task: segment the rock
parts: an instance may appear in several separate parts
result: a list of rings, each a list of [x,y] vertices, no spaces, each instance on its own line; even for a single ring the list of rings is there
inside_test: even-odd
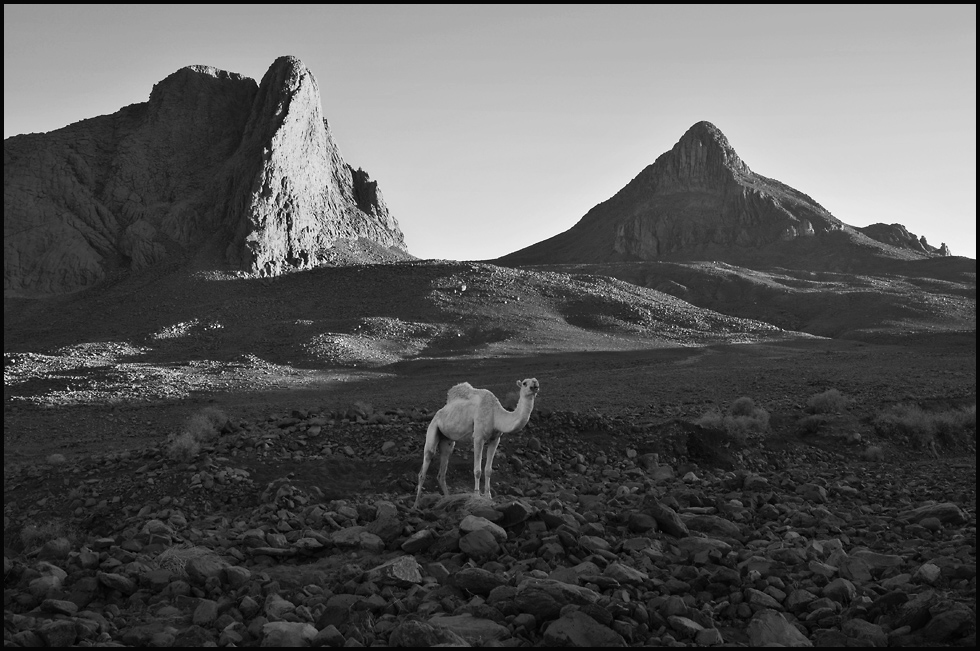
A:
[[[339,547],[344,548],[357,548],[378,553],[384,550],[385,546],[384,540],[375,534],[369,532],[366,527],[359,525],[355,525],[332,533],[329,537],[330,542]]]
[[[916,523],[929,518],[934,518],[943,523],[947,523],[957,525],[966,523],[969,519],[961,508],[952,503],[947,502],[945,503],[929,504],[903,512],[897,516],[900,519]]]
[[[317,634],[317,629],[310,624],[301,622],[293,622],[278,621],[266,623],[262,627],[262,647],[297,647],[310,646]]]
[[[474,559],[482,560],[493,558],[499,553],[499,545],[496,537],[493,532],[485,528],[481,528],[466,534],[459,539],[459,549]]]
[[[458,571],[453,577],[456,586],[470,593],[482,596],[488,596],[493,589],[507,584],[506,578],[499,575],[498,573],[490,572],[481,568],[467,567]]]
[[[107,588],[118,591],[126,595],[131,595],[136,591],[137,587],[136,583],[128,577],[117,573],[97,572],[96,577],[99,583]]]
[[[677,541],[678,547],[687,553],[693,562],[708,563],[712,556],[719,558],[731,551],[732,547],[731,545],[723,541],[710,538],[704,538],[689,536]]]
[[[935,615],[919,632],[919,636],[928,643],[938,644],[945,643],[971,630],[975,633],[976,627],[976,614],[962,604],[955,604],[951,608]]]
[[[912,577],[913,580],[930,585],[936,585],[942,574],[941,568],[932,563],[923,563],[915,572]]]
[[[126,107],[112,115],[83,120],[51,133],[16,136],[4,140],[5,289],[22,295],[57,294],[92,287],[116,271],[142,270],[173,257],[172,251],[194,252],[212,235],[224,238],[224,251],[216,262],[267,275],[346,259],[336,246],[359,256],[407,257],[402,233],[368,174],[345,164],[322,115],[320,92],[312,75],[297,58],[277,58],[259,84],[240,75],[205,66],[184,67],[154,86],[147,102]]]
[[[518,587],[513,599],[519,610],[533,615],[538,621],[543,621],[557,617],[564,606],[569,605],[587,605],[596,603],[599,599],[599,594],[587,588],[547,579],[533,579],[525,579]]]
[[[403,525],[398,515],[397,507],[392,503],[388,501],[381,501],[377,503],[377,517],[367,527],[367,532],[377,536],[387,543],[395,540],[401,536],[403,529]]]
[[[422,582],[420,567],[414,556],[399,556],[370,570],[366,574],[366,579],[385,585],[392,585],[402,587],[409,587]]]
[[[40,606],[42,611],[58,615],[72,616],[77,613],[79,608],[77,604],[71,601],[56,599],[45,599]]]
[[[201,626],[208,626],[216,620],[218,615],[218,605],[216,601],[209,599],[201,599],[194,611],[192,617],[192,623]]]
[[[823,589],[823,595],[836,602],[846,605],[850,603],[857,595],[857,589],[851,581],[843,578],[837,578],[826,585]]]
[[[649,575],[632,567],[617,562],[613,562],[608,565],[602,575],[611,578],[622,584],[640,585],[649,580]]]
[[[874,552],[870,550],[856,550],[851,552],[850,556],[863,560],[867,565],[871,573],[876,576],[888,570],[901,567],[905,560],[901,556],[893,554],[885,554]]]
[[[43,641],[45,646],[52,647],[64,647],[73,646],[76,640],[77,634],[75,624],[70,620],[65,619],[61,620],[53,620],[45,622],[38,631],[38,635]]]
[[[691,619],[681,616],[673,615],[668,617],[668,625],[683,639],[688,639],[695,638],[697,634],[704,630],[704,627]]]
[[[691,517],[682,517],[683,522],[689,529],[710,535],[725,538],[736,539],[740,539],[741,535],[740,529],[738,525],[724,518],[713,515],[705,514]]]
[[[337,594],[328,598],[321,614],[316,623],[317,628],[322,629],[332,625],[342,630],[347,624],[355,607],[360,607],[364,600],[362,596],[350,594]]]
[[[647,495],[642,504],[642,510],[655,519],[658,524],[660,529],[666,533],[677,538],[682,538],[690,535],[689,529],[676,512],[668,506],[661,504],[653,495]]]
[[[405,540],[401,545],[402,551],[412,554],[426,550],[435,542],[437,536],[434,530],[428,529],[424,529],[414,533]]]
[[[206,553],[206,554],[194,556],[186,561],[184,568],[188,578],[194,583],[201,585],[205,584],[209,578],[220,578],[226,567],[228,567],[228,563],[213,553]]]
[[[501,508],[502,516],[500,520],[497,524],[504,528],[512,527],[523,522],[527,521],[534,511],[528,504],[520,500],[516,500]]]
[[[313,640],[311,645],[315,647],[340,647],[344,646],[346,641],[344,637],[334,625],[329,625],[318,632]]]
[[[862,619],[854,618],[843,622],[841,629],[844,634],[858,642],[860,646],[876,646],[881,647],[888,646],[888,637],[881,627]]]
[[[396,625],[389,638],[389,646],[400,647],[424,647],[447,646],[469,646],[469,643],[449,628],[438,628],[427,623],[414,620],[406,620]]]
[[[466,534],[481,530],[487,530],[499,544],[507,541],[507,533],[502,527],[482,517],[471,515],[467,515],[460,523],[460,530]]]
[[[295,611],[296,605],[290,601],[285,599],[277,594],[274,593],[267,596],[263,607],[263,611],[270,620],[275,621],[284,619],[287,614]]]
[[[710,646],[718,646],[724,644],[724,639],[720,631],[716,628],[712,627],[713,628],[706,628],[698,631],[695,636],[695,643],[699,646],[703,647]]]
[[[443,629],[448,630],[457,635],[473,646],[487,646],[491,643],[509,636],[510,632],[508,628],[489,619],[475,617],[467,612],[463,614],[451,616],[447,615],[439,615],[428,620],[429,624],[438,630]]]
[[[788,622],[782,614],[772,610],[761,610],[753,616],[748,625],[749,644],[754,647],[769,646],[809,647],[814,645],[797,628]]]
[[[67,559],[71,549],[71,543],[67,538],[59,537],[48,541],[39,550],[37,558],[40,560],[62,560]]]
[[[626,646],[626,641],[619,633],[601,624],[587,614],[577,610],[572,610],[548,625],[544,633],[544,644],[549,646],[583,647],[588,648],[599,647]]]

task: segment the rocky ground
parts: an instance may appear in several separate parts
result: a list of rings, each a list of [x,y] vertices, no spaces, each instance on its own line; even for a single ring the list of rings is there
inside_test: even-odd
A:
[[[341,293],[321,294],[333,272],[248,285],[248,294],[158,293],[139,308],[119,308],[132,294],[104,292],[97,312],[71,298],[57,305],[62,322],[40,320],[44,305],[5,305],[4,510],[5,641],[6,645],[582,645],[974,645],[976,613],[976,430],[933,451],[875,429],[875,414],[900,403],[938,410],[976,405],[975,336],[904,346],[821,339],[707,312],[591,276],[534,275],[484,266],[407,267],[386,282],[374,268],[347,271]],[[517,379],[534,376],[543,387],[525,431],[504,437],[494,465],[492,501],[472,496],[472,453],[459,445],[449,468],[450,499],[439,496],[432,467],[420,510],[412,510],[425,427],[450,386],[464,380],[492,390],[506,403]],[[765,429],[733,436],[694,424],[713,409],[728,410],[742,397],[769,415]],[[833,388],[846,398],[836,410],[814,415],[810,399]],[[200,451],[183,455],[173,441],[191,430],[202,434]],[[379,290],[394,285],[403,304]]]
[[[345,407],[292,407],[267,401],[250,414],[219,401],[199,403],[199,413],[230,416],[197,457],[176,462],[162,439],[124,450],[5,464],[5,639],[8,644],[239,645],[715,645],[810,644],[973,645],[975,641],[976,450],[941,450],[940,457],[876,437],[863,414],[867,394],[820,433],[800,435],[806,386],[773,374],[772,353],[753,356],[721,347],[706,359],[676,356],[670,365],[634,362],[633,375],[640,382],[655,369],[679,386],[696,376],[708,381],[734,360],[756,359],[748,368],[773,415],[770,433],[741,444],[691,424],[711,400],[701,391],[688,401],[654,390],[664,400],[642,405],[596,392],[601,410],[570,410],[543,385],[538,408],[524,433],[505,437],[495,464],[493,501],[471,497],[471,457],[461,448],[450,466],[451,499],[438,497],[432,469],[420,511],[411,510],[425,427],[436,404],[388,408],[351,399]],[[969,359],[957,370],[954,356],[937,355],[954,383],[969,374]],[[832,350],[809,352],[807,372],[819,377]],[[405,403],[396,388],[414,380],[403,378],[375,394],[392,405]],[[869,369],[859,362],[837,379],[846,388]],[[423,394],[447,369],[414,375]],[[589,361],[594,378],[618,366]],[[122,407],[111,418],[133,425],[132,414]],[[553,390],[568,385],[546,370]],[[583,369],[564,359],[572,378]],[[872,442],[882,455],[866,453]]]

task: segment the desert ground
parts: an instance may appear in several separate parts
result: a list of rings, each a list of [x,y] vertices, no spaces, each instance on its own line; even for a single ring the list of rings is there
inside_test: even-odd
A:
[[[830,338],[694,307],[671,296],[605,277],[446,262],[325,269],[272,279],[244,279],[206,272],[123,279],[87,293],[45,300],[5,299],[4,493],[5,641],[8,645],[63,644],[186,645],[706,645],[813,644],[974,645],[976,615],[976,340],[958,306],[956,328],[921,328],[897,319],[901,334]],[[435,462],[425,482],[421,510],[412,509],[426,425],[458,381],[489,389],[512,408],[518,380],[534,377],[541,385],[524,431],[504,435],[493,469],[493,499],[473,497],[472,450],[459,444],[448,468],[449,499],[438,495]],[[973,409],[973,427],[921,438],[882,428],[880,416],[900,404],[938,413]],[[738,431],[711,426],[747,405],[766,421]],[[187,433],[200,444],[194,451],[178,442]],[[826,408],[817,396],[840,396]]]

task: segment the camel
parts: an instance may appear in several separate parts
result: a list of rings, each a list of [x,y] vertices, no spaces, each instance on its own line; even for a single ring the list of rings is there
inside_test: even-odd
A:
[[[520,399],[514,411],[507,411],[489,390],[475,388],[466,382],[454,386],[448,392],[446,405],[437,411],[428,427],[423,454],[423,463],[419,475],[416,499],[413,508],[417,509],[422,495],[424,481],[429,465],[437,450],[440,454],[439,485],[444,495],[449,497],[449,491],[445,480],[449,459],[457,442],[466,442],[472,439],[474,450],[474,493],[491,498],[490,483],[493,459],[502,435],[519,431],[526,425],[532,412],[534,400],[540,386],[537,379],[529,378],[516,383],[520,388]],[[480,465],[486,447],[486,463],[482,474]],[[481,473],[484,479],[485,493],[480,492]]]

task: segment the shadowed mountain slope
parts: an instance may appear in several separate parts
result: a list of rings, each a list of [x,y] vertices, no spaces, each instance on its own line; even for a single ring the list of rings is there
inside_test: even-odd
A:
[[[70,292],[96,285],[110,277],[191,256],[211,267],[265,275],[337,261],[336,245],[343,242],[344,260],[374,259],[379,251],[394,259],[409,257],[398,224],[388,211],[376,183],[344,161],[324,119],[318,86],[310,71],[295,57],[281,57],[274,62],[260,83],[240,75],[205,66],[184,67],[154,86],[148,102],[126,107],[114,114],[85,120],[50,133],[15,136],[4,140],[4,295],[30,296]],[[357,255],[365,245],[370,254]]]
[[[663,154],[614,196],[593,208],[570,230],[500,258],[497,262],[510,265],[621,262],[647,260],[720,260],[733,264],[754,266],[771,264],[840,271],[862,268],[880,258],[905,260],[948,254],[945,245],[936,250],[898,225],[888,226],[881,224],[861,229],[848,226],[807,195],[776,180],[755,173],[741,160],[722,132],[709,122],[700,122],[691,127],[670,151]]]

